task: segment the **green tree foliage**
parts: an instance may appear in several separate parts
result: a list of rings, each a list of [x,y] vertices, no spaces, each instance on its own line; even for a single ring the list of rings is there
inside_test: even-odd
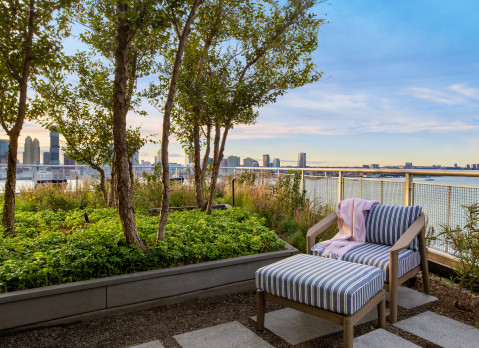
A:
[[[168,36],[167,27],[167,22],[162,2],[150,0],[140,1],[112,1],[84,0],[70,13],[78,22],[84,25],[85,30],[80,36],[81,40],[90,47],[92,53],[98,55],[108,63],[112,70],[112,109],[113,145],[114,157],[113,166],[119,214],[122,222],[122,226],[127,242],[135,244],[144,251],[148,250],[138,235],[132,203],[131,163],[129,159],[128,146],[128,135],[126,119],[127,114],[135,103],[139,103],[135,98],[137,79],[152,73],[153,64],[165,40]]]
[[[324,20],[319,18],[313,11],[313,7],[322,1],[289,0],[282,6],[279,1],[259,1],[233,2],[217,0],[214,6],[204,8],[199,17],[206,20],[200,21],[185,55],[185,62],[178,81],[179,87],[178,104],[175,113],[175,130],[186,148],[193,151],[195,155],[195,171],[204,170],[212,138],[213,165],[206,211],[211,211],[218,175],[228,133],[236,125],[254,123],[258,115],[258,108],[275,101],[288,90],[317,81],[321,76],[312,60],[312,53],[317,48],[318,31]],[[196,184],[197,194],[204,185],[204,175],[195,173]],[[206,152],[200,167],[200,152],[203,145]],[[197,202],[201,206],[202,197],[198,197]],[[222,16],[222,21],[214,21]],[[199,140],[201,135],[204,141]]]
[[[14,226],[16,177],[16,166],[19,135],[26,120],[35,119],[42,111],[41,102],[36,98],[30,99],[27,95],[29,88],[34,88],[37,78],[50,69],[62,64],[62,39],[69,34],[66,17],[64,15],[64,9],[69,7],[73,2],[69,0],[54,1],[50,0],[4,0],[0,4],[0,121],[3,128],[9,137],[9,146],[2,223],[3,227],[14,234]]]

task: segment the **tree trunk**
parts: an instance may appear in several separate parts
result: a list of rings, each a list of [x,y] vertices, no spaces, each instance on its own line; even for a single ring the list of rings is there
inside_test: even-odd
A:
[[[108,207],[116,207],[116,201],[115,196],[116,198],[115,191],[116,193],[115,174],[114,165],[113,165],[111,173],[110,181],[109,198]]]
[[[218,178],[219,170],[222,158],[220,158],[220,147],[221,133],[221,129],[218,123],[216,123],[215,126],[214,152],[213,157],[213,161],[210,187],[209,196],[206,209],[206,213],[211,214],[212,205],[213,203],[216,186],[217,178]]]
[[[145,253],[148,249],[139,237],[137,230],[135,218],[132,203],[132,194],[129,177],[129,162],[126,133],[126,117],[129,107],[127,100],[128,60],[129,43],[131,39],[127,15],[128,11],[128,2],[118,0],[116,5],[117,7],[117,31],[115,55],[115,71],[113,105],[113,122],[114,144],[116,179],[118,203],[118,210],[122,224],[123,231],[128,244],[135,244]]]
[[[7,173],[5,185],[4,200],[2,223],[3,226],[7,232],[13,235],[15,234],[14,225],[15,208],[16,186],[16,170],[17,160],[18,140],[19,134],[18,133],[14,134],[11,134],[9,138],[9,144],[7,164]]]
[[[203,196],[204,198],[204,190],[206,186],[205,182],[206,180],[206,172],[209,158],[210,150],[211,125],[209,123],[207,127],[206,142],[206,147],[202,165],[200,173],[200,184],[202,188],[203,192]],[[203,204],[200,208],[204,211],[206,210],[207,206],[203,199]]]
[[[205,204],[204,201],[204,187],[202,179],[201,159],[200,148],[200,133],[199,116],[195,115],[194,128],[194,175],[195,183],[196,199],[198,208],[203,209]]]
[[[134,186],[134,175],[133,168],[131,160],[129,160],[129,172],[130,184],[132,192],[133,192]]]
[[[18,139],[25,120],[27,104],[27,89],[32,57],[32,51],[35,11],[35,0],[30,0],[29,5],[30,9],[29,11],[28,30],[25,44],[26,46],[25,57],[22,69],[22,76],[12,70],[12,74],[19,85],[20,89],[18,111],[16,122],[10,132],[6,132],[9,134],[9,146],[7,164],[7,173],[5,186],[4,201],[2,224],[6,232],[15,235],[14,225],[15,209],[16,181],[16,167],[17,161]]]
[[[171,119],[171,113],[176,92],[178,75],[187,38],[189,34],[191,25],[195,17],[196,11],[198,7],[204,0],[196,0],[191,9],[187,20],[180,36],[173,69],[167,98],[165,105],[165,110],[163,120],[163,124],[161,150],[162,178],[163,184],[163,190],[160,216],[157,234],[156,243],[159,241],[164,241],[167,218],[169,209],[170,187],[169,177],[168,150]]]
[[[89,163],[91,167],[100,173],[100,188],[102,192],[105,206],[106,207],[108,208],[109,199],[108,198],[108,193],[106,187],[106,178],[104,169],[100,166],[94,163],[91,162]]]

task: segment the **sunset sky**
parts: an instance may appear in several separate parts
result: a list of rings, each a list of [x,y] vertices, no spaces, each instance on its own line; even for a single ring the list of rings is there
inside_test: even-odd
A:
[[[316,84],[290,91],[275,104],[262,108],[256,125],[235,128],[230,135],[224,154],[261,159],[263,154],[280,158],[283,165],[296,163],[298,152],[306,152],[308,166],[355,165],[378,163],[382,165],[403,164],[407,161],[415,165],[479,163],[479,13],[479,1],[468,0],[413,0],[395,1],[373,0],[333,0],[319,6],[317,13],[326,13],[329,23],[324,25],[319,34],[319,46],[314,59],[324,75]],[[130,125],[141,125],[145,134],[155,133],[161,136],[161,113],[147,104],[148,117],[129,116]],[[49,143],[48,132],[33,124],[26,124],[20,138],[20,151],[23,151],[24,138],[28,135],[39,138],[42,151],[48,151]],[[179,144],[173,141],[170,147],[171,162],[184,163],[184,154]],[[140,150],[140,159],[151,161],[160,145],[149,145]],[[66,49],[72,50],[73,44],[71,40]]]

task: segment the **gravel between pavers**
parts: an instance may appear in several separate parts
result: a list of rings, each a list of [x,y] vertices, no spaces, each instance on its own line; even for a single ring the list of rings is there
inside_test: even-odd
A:
[[[178,304],[159,307],[137,312],[111,316],[96,320],[43,328],[0,332],[0,348],[11,347],[127,347],[158,339],[167,348],[180,348],[178,344],[171,336],[236,320],[255,333],[255,323],[250,317],[256,315],[255,292],[247,293],[190,301]],[[478,306],[470,313],[454,307],[455,291],[437,276],[431,276],[431,295],[438,297],[440,300],[409,310],[399,308],[399,321],[422,312],[429,310],[473,326],[479,327],[479,310]],[[295,347],[342,347],[342,333],[336,333],[296,345]],[[438,347],[438,346],[397,328],[388,323],[385,329],[422,347]],[[293,347],[270,331],[266,330],[256,334],[275,347]],[[354,336],[357,337],[375,329],[377,324],[373,322],[355,327]],[[267,304],[267,311],[281,309],[279,305]],[[421,277],[412,288],[422,291]]]

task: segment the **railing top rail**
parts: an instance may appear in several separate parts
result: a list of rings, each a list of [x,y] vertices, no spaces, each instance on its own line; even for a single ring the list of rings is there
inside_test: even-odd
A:
[[[378,169],[356,168],[307,168],[263,167],[220,167],[223,169],[244,169],[251,170],[278,171],[286,171],[290,170],[295,171],[323,172],[359,173],[384,174],[399,174],[406,175],[404,174],[417,175],[440,176],[456,176],[479,177],[479,170],[453,170],[431,169]]]

